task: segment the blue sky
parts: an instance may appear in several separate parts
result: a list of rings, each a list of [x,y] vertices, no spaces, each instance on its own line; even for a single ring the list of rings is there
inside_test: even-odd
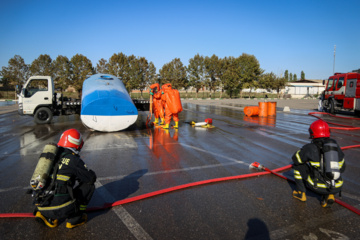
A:
[[[198,54],[205,56],[216,55],[221,58],[228,56],[238,57],[243,53],[252,54],[257,58],[263,70],[280,75],[286,70],[300,77],[300,72],[304,71],[307,79],[325,79],[333,74],[334,54],[334,44],[336,47],[335,72],[346,72],[360,68],[360,38],[359,23],[360,1],[318,0],[253,0],[189,1],[185,0],[179,1],[153,1],[63,0],[1,0],[0,5],[0,67],[7,66],[10,58],[20,54],[28,65],[42,54],[48,54],[54,61],[59,54],[70,58],[76,54],[82,54],[90,59],[94,67],[102,57],[107,60],[115,53],[144,57],[153,62],[158,70],[165,64],[176,58],[180,58],[184,65],[188,65],[188,60]]]

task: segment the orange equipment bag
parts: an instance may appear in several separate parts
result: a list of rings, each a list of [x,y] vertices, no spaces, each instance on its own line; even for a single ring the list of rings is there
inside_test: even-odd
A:
[[[172,114],[176,114],[182,111],[183,110],[180,97],[179,91],[175,89],[170,89],[165,92],[166,97],[166,103],[170,110]]]

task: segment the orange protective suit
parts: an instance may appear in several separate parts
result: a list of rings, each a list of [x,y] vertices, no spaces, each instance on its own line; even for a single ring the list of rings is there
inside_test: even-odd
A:
[[[159,118],[164,119],[164,109],[163,107],[161,98],[162,94],[160,90],[160,86],[159,83],[154,83],[156,84],[152,84],[150,87],[153,93],[153,106],[152,104],[155,120],[154,124],[155,123],[159,122],[156,120]]]
[[[165,123],[168,129],[168,125],[170,124],[171,118],[172,117],[175,122],[175,128],[179,127],[178,126],[178,120],[179,122],[178,113],[179,113],[183,110],[182,107],[179,91],[175,89],[172,89],[171,83],[167,83],[162,86],[162,88],[163,94],[161,98],[164,106],[165,108]]]

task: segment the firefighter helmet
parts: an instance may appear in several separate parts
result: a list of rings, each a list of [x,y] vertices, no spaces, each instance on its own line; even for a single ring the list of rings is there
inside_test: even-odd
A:
[[[70,129],[68,130],[67,130],[62,134],[58,143],[58,146],[68,148],[73,148],[77,150],[78,151],[80,151],[83,146],[84,142],[82,138],[81,133],[76,129]]]
[[[330,137],[330,129],[327,123],[324,121],[320,119],[318,120],[317,120],[311,124],[309,130],[311,140],[312,139],[326,137]]]

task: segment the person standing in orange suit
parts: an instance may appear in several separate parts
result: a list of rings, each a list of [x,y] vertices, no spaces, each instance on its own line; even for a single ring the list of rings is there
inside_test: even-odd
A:
[[[178,115],[182,110],[182,106],[179,92],[175,89],[172,89],[171,83],[167,83],[162,86],[162,90],[163,94],[161,98],[164,106],[165,108],[165,124],[164,129],[169,129],[170,122],[172,117],[175,123],[175,124],[174,128],[177,129],[179,120]]]
[[[160,125],[163,125],[164,123],[164,109],[162,104],[160,87],[159,83],[155,83],[150,86],[151,91],[150,92],[150,93],[153,97],[153,108],[155,120],[153,123],[156,125],[159,123],[159,117],[161,120]]]

